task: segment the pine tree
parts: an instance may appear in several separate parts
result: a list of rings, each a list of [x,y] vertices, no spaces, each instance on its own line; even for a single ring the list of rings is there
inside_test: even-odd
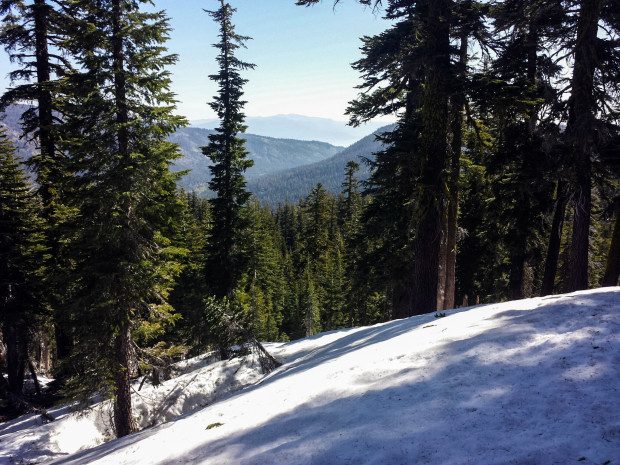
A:
[[[573,60],[574,60],[567,126],[566,130],[569,140],[571,162],[574,167],[574,182],[573,186],[574,214],[570,261],[570,274],[566,290],[571,291],[586,289],[588,285],[588,260],[591,212],[592,167],[591,161],[596,145],[593,136],[595,125],[595,115],[598,108],[595,89],[595,77],[597,69],[603,66],[597,44],[597,38],[603,0],[586,0],[579,3]]]
[[[248,255],[248,266],[241,283],[249,314],[249,327],[259,340],[274,341],[279,340],[279,328],[282,322],[282,274],[281,239],[271,212],[268,207],[261,207],[257,200],[253,199],[250,205],[249,218],[249,226],[246,236]]]
[[[171,224],[182,207],[175,193],[177,176],[169,172],[170,163],[179,156],[177,146],[166,141],[166,136],[184,123],[184,118],[172,115],[174,103],[167,66],[175,62],[176,56],[165,54],[164,44],[169,29],[164,14],[140,12],[140,2],[113,0],[93,3],[85,0],[72,3],[75,20],[68,45],[76,58],[78,70],[70,75],[71,93],[63,108],[66,124],[76,129],[74,137],[66,141],[66,146],[76,164],[74,201],[81,211],[75,225],[73,285],[68,289],[69,303],[65,310],[74,325],[77,343],[73,355],[74,363],[81,368],[71,385],[88,397],[92,388],[107,387],[109,395],[114,398],[114,423],[117,436],[129,434],[135,427],[132,415],[130,377],[136,368],[135,340],[145,343],[156,337],[177,318],[166,300],[174,277],[179,273],[178,249],[171,245]],[[94,321],[98,322],[97,331],[91,330]]]
[[[489,164],[490,171],[496,175],[496,181],[498,222],[506,227],[505,235],[501,239],[508,250],[509,298],[516,299],[530,296],[533,290],[533,283],[529,276],[530,270],[538,268],[542,254],[540,237],[545,235],[546,216],[552,209],[553,192],[560,166],[556,158],[551,141],[556,141],[560,130],[556,122],[560,115],[552,109],[558,109],[558,92],[553,85],[562,69],[547,56],[546,50],[553,46],[561,29],[563,16],[556,1],[506,1],[493,9],[499,54],[491,68],[491,87],[478,97],[486,101],[483,105],[491,105],[493,129],[496,133],[496,152]]]
[[[235,51],[244,45],[249,38],[237,34],[231,21],[234,10],[228,3],[221,0],[221,7],[216,11],[207,11],[219,26],[219,42],[213,46],[219,51],[217,58],[219,72],[208,77],[218,84],[218,93],[209,104],[221,120],[215,134],[209,136],[210,144],[202,148],[203,154],[210,158],[213,163],[210,167],[212,178],[208,186],[217,196],[210,200],[213,221],[206,253],[206,275],[213,294],[219,297],[230,296],[237,286],[245,268],[245,254],[240,236],[247,225],[246,207],[251,195],[246,191],[243,173],[254,164],[247,157],[248,153],[244,147],[245,140],[237,137],[239,133],[245,132],[243,108],[245,102],[241,99],[243,95],[242,88],[247,81],[240,76],[241,71],[254,68],[253,64],[244,62],[235,57]]]
[[[206,232],[210,226],[211,219],[208,200],[197,197],[195,191],[185,196],[183,221],[177,244],[188,251],[183,261],[183,269],[170,296],[170,303],[181,316],[181,320],[175,325],[174,336],[177,343],[186,345],[190,356],[195,356],[205,352],[215,342],[210,339],[210,331],[204,318],[203,303],[204,297],[207,293],[206,283],[204,275],[204,254],[206,243]]]
[[[368,192],[374,196],[366,218],[372,218],[368,232],[389,228],[394,231],[386,245],[393,249],[387,254],[399,263],[398,270],[393,269],[393,311],[396,318],[436,310],[442,208],[445,191],[444,171],[447,158],[448,112],[448,82],[451,75],[449,38],[450,30],[449,2],[387,2],[386,18],[397,21],[392,28],[378,36],[364,39],[363,53],[365,57],[353,66],[364,74],[364,84],[360,87],[367,90],[348,109],[352,124],[357,124],[379,115],[400,110],[398,129],[383,137],[386,149],[376,155]],[[380,221],[390,213],[393,218]],[[394,257],[397,250],[400,256]]]
[[[40,218],[40,205],[32,187],[27,183],[24,171],[14,156],[14,149],[6,137],[6,132],[3,128],[0,132],[0,322],[3,340],[7,351],[7,374],[9,390],[14,395],[21,396],[30,341],[44,312],[45,306],[42,283],[46,272],[46,262],[49,258],[44,243],[44,225]]]
[[[0,4],[0,14],[4,14],[4,25],[0,33],[0,41],[5,47],[12,61],[20,66],[10,74],[12,82],[26,81],[10,89],[0,98],[0,109],[10,104],[25,102],[36,102],[36,106],[27,109],[22,116],[24,133],[38,142],[40,151],[31,161],[37,174],[37,181],[47,216],[52,216],[57,202],[63,173],[63,158],[57,147],[58,138],[54,115],[59,109],[54,100],[61,91],[61,79],[71,68],[70,60],[63,55],[65,34],[70,18],[66,13],[66,2],[61,1],[51,2],[43,0],[35,0],[28,2],[21,0],[3,0]]]
[[[0,4],[0,14],[5,15],[0,39],[11,59],[19,67],[10,73],[12,83],[21,83],[6,91],[0,98],[0,110],[11,104],[27,102],[33,104],[22,115],[24,136],[36,142],[38,151],[28,162],[34,171],[42,204],[42,217],[47,222],[46,239],[53,261],[50,265],[53,269],[50,274],[55,277],[62,276],[67,265],[62,258],[62,249],[68,242],[63,232],[64,224],[73,212],[66,207],[64,196],[70,188],[67,182],[69,168],[67,158],[60,146],[60,141],[63,137],[59,117],[62,112],[58,101],[63,96],[63,77],[72,69],[71,60],[64,45],[68,28],[73,20],[66,10],[68,2],[60,0],[53,1],[37,0],[30,1],[18,0],[3,0]],[[68,357],[71,343],[69,329],[63,326],[59,314],[55,312],[55,341],[57,358],[63,360]],[[64,284],[49,282],[48,296],[53,307],[59,307],[64,291]],[[57,372],[57,376],[63,377],[63,373]]]

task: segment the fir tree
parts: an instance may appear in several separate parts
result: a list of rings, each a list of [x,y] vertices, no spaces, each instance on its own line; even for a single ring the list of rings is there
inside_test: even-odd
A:
[[[243,108],[245,101],[241,100],[243,94],[242,87],[248,81],[240,76],[241,71],[254,68],[253,64],[241,61],[235,55],[236,50],[243,46],[249,38],[236,34],[232,22],[232,15],[235,10],[227,3],[221,0],[221,7],[216,11],[207,12],[219,26],[219,42],[213,46],[219,51],[217,58],[219,72],[208,77],[218,85],[218,93],[209,104],[221,120],[215,134],[209,136],[210,144],[202,148],[203,153],[214,163],[210,167],[212,178],[208,186],[217,196],[210,200],[213,221],[206,253],[206,273],[209,286],[213,294],[219,297],[230,296],[238,284],[246,265],[241,235],[247,225],[246,206],[251,196],[246,190],[246,185],[243,173],[254,164],[247,157],[248,153],[244,147],[245,140],[236,136],[245,131]]]
[[[75,328],[77,342],[73,357],[80,374],[72,383],[73,387],[90,396],[92,388],[106,387],[114,402],[114,423],[117,436],[129,434],[134,428],[132,413],[130,378],[136,367],[136,341],[145,344],[155,339],[177,318],[167,301],[168,293],[179,268],[176,258],[179,250],[171,245],[172,225],[182,206],[175,193],[177,176],[169,172],[170,163],[179,156],[176,146],[166,141],[166,136],[184,123],[184,118],[172,115],[174,104],[167,67],[177,58],[166,54],[163,46],[169,29],[164,14],[140,12],[140,3],[122,0],[110,0],[102,2],[79,1],[73,3],[75,21],[69,45],[79,65],[78,70],[69,77],[72,88],[71,98],[64,102],[66,123],[79,130],[66,144],[76,164],[75,193],[73,200],[80,210],[75,226],[74,285],[69,288],[70,301],[66,311]],[[91,330],[94,321],[98,322],[97,331]]]
[[[40,205],[31,186],[27,183],[24,171],[14,156],[14,150],[2,128],[0,132],[0,322],[3,339],[7,352],[7,374],[9,390],[14,395],[21,396],[30,341],[45,308],[42,284],[46,270],[46,249],[44,243],[44,227],[39,215]]]
[[[604,109],[597,106],[595,87],[595,75],[602,64],[597,37],[603,4],[603,0],[587,0],[580,2],[576,20],[576,34],[573,51],[574,61],[566,131],[568,136],[571,151],[570,160],[574,167],[573,197],[574,201],[574,217],[572,234],[570,274],[566,289],[569,292],[588,288],[588,257],[592,201],[591,197],[592,181],[592,168],[591,161],[596,144],[593,138],[595,130],[595,115],[598,109]]]
[[[492,113],[490,121],[495,132],[495,154],[489,162],[489,171],[495,175],[497,222],[504,228],[505,234],[501,239],[508,252],[509,298],[518,299],[531,296],[533,284],[530,271],[539,267],[542,254],[540,238],[545,235],[546,216],[551,211],[553,193],[560,166],[556,159],[552,141],[556,141],[559,130],[557,123],[558,94],[553,84],[562,69],[547,56],[546,52],[556,40],[562,25],[562,15],[556,2],[548,1],[533,2],[509,1],[499,5],[493,11],[499,53],[491,68],[491,86],[483,88],[483,94],[478,97],[485,101],[482,105],[490,105]]]
[[[248,266],[242,280],[243,295],[249,313],[248,317],[251,331],[261,340],[272,341],[279,340],[279,331],[282,321],[282,255],[281,239],[272,214],[268,207],[262,207],[255,198],[250,204],[249,219],[249,226],[246,236],[248,255]]]
[[[28,162],[34,171],[42,204],[42,216],[49,225],[46,229],[47,243],[53,258],[51,276],[61,277],[68,264],[62,260],[62,250],[69,240],[63,234],[64,223],[74,213],[65,206],[65,196],[70,187],[67,182],[69,169],[67,157],[60,147],[60,141],[63,137],[59,117],[62,112],[58,101],[63,96],[63,77],[73,68],[65,46],[69,26],[73,20],[67,10],[68,2],[60,0],[53,1],[39,0],[28,1],[20,0],[3,0],[0,4],[0,14],[5,15],[0,39],[11,59],[19,67],[10,73],[11,82],[18,84],[5,92],[0,99],[0,109],[12,104],[27,102],[33,104],[22,115],[24,136],[36,142],[38,151]],[[64,360],[69,355],[70,345],[69,328],[63,327],[59,314],[55,313],[55,340],[57,359]],[[49,282],[48,296],[53,307],[59,307],[64,291],[63,286],[58,279],[56,283]],[[63,373],[57,372],[57,376],[64,377]]]
[[[68,25],[71,20],[66,12],[67,2],[57,1],[34,0],[30,2],[19,0],[3,0],[0,4],[0,14],[5,15],[3,28],[0,32],[0,41],[5,47],[12,61],[18,64],[19,68],[9,74],[13,82],[26,81],[9,89],[0,99],[0,108],[6,108],[8,104],[26,102],[36,102],[36,106],[30,108],[22,115],[24,133],[38,142],[40,151],[30,162],[34,167],[37,174],[37,180],[47,216],[53,216],[63,175],[63,158],[57,147],[58,133],[54,119],[54,112],[58,112],[59,108],[54,102],[61,90],[61,78],[71,69],[70,60],[64,55],[64,42]]]

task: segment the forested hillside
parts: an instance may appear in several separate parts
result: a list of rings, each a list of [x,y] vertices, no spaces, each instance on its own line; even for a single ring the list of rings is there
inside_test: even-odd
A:
[[[254,194],[261,202],[274,206],[286,201],[295,202],[304,197],[319,181],[326,190],[334,194],[339,193],[342,189],[341,185],[343,181],[342,174],[348,161],[354,161],[360,165],[358,176],[360,181],[366,180],[370,172],[369,166],[364,160],[374,158],[373,154],[382,149],[382,144],[376,140],[376,134],[391,130],[394,126],[386,126],[367,136],[331,157],[322,161],[290,169],[268,174],[260,177],[248,179],[248,190]]]
[[[280,139],[252,134],[244,134],[243,137],[246,141],[245,146],[254,162],[253,166],[246,171],[247,178],[255,178],[275,172],[321,161],[334,155],[344,149],[324,142],[314,141],[304,141],[289,139]],[[203,196],[209,196],[207,184],[211,177],[209,169],[210,162],[201,152],[200,147],[207,145],[209,135],[215,133],[212,129],[190,128],[180,128],[168,137],[170,141],[179,144],[183,157],[177,160],[174,165],[174,170],[192,170],[180,180],[179,184],[187,191],[194,191]]]
[[[253,178],[276,172],[318,162],[329,158],[344,149],[324,142],[287,139],[281,139],[252,134],[243,134],[246,141],[245,145],[255,163],[246,173],[249,178]],[[173,163],[173,170],[178,171],[192,170],[179,180],[179,185],[188,191],[194,191],[203,196],[209,196],[207,184],[211,176],[209,169],[210,162],[202,153],[200,148],[208,144],[208,138],[214,131],[200,128],[180,127],[167,138],[172,142],[178,144],[183,155]],[[7,128],[7,135],[16,145],[19,154],[26,160],[30,159],[36,152],[35,144],[21,138],[20,118],[22,114],[29,107],[18,104],[5,108],[4,117],[0,122]]]

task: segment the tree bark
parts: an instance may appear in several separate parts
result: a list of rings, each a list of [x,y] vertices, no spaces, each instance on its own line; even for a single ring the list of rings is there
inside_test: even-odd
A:
[[[617,286],[620,275],[620,202],[618,202],[616,209],[616,216],[610,247],[608,254],[604,276],[601,282],[601,286]]]
[[[21,396],[23,392],[23,387],[25,374],[25,370],[28,357],[28,346],[29,342],[28,329],[26,324],[22,319],[21,321],[13,315],[8,317],[12,320],[6,322],[3,326],[3,337],[7,350],[6,356],[9,391],[14,395]]]
[[[423,93],[422,122],[422,152],[424,159],[420,180],[422,191],[419,200],[419,223],[413,243],[414,257],[413,269],[410,284],[412,290],[408,308],[409,315],[428,313],[437,310],[438,267],[441,229],[442,206],[445,188],[444,181],[445,163],[447,156],[448,95],[447,92],[450,50],[449,41],[449,2],[445,0],[433,0],[427,2],[428,12],[426,23],[426,35],[427,47],[425,84]]]
[[[544,273],[541,288],[541,296],[545,296],[553,293],[558,264],[559,255],[561,244],[563,225],[567,201],[565,190],[565,184],[562,180],[558,180],[556,192],[556,201],[551,229],[549,237],[549,241],[545,263]]]
[[[446,246],[447,250],[443,309],[451,309],[455,307],[457,238],[460,165],[462,146],[463,115],[466,101],[464,92],[460,91],[454,97],[453,111],[451,123],[452,140],[451,149],[451,166],[449,182],[449,189]],[[458,72],[461,79],[465,80],[468,46],[468,36],[464,33],[460,39],[459,67]]]
[[[439,253],[438,268],[437,306],[436,310],[442,310],[444,309],[446,285],[446,270],[448,259],[448,247],[447,243],[448,225],[448,216],[446,211],[442,216],[442,221],[440,245]]]
[[[130,380],[131,348],[130,322],[126,319],[122,324],[119,333],[115,339],[115,351],[116,357],[114,373],[115,388],[114,411],[114,424],[117,437],[125,436],[135,431],[135,425],[132,413],[131,390]]]
[[[37,396],[41,396],[41,389],[37,374],[34,365],[32,361],[28,358],[27,361],[28,367],[32,377],[35,388],[35,392]]]
[[[571,144],[575,172],[573,197],[574,201],[574,216],[570,263],[570,272],[567,284],[567,292],[585,289],[588,287],[588,259],[591,206],[591,155],[593,143],[592,132],[596,108],[594,92],[594,76],[597,66],[596,41],[602,0],[582,0],[578,19],[572,82],[572,91],[569,103],[569,117],[567,131]]]

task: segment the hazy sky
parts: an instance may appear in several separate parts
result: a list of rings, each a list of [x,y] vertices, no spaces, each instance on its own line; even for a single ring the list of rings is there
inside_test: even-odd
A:
[[[266,116],[291,113],[342,120],[348,119],[343,113],[348,102],[358,94],[355,85],[360,83],[359,74],[349,65],[361,57],[359,36],[378,34],[390,25],[377,14],[353,0],[342,0],[334,9],[332,0],[326,0],[310,8],[295,6],[295,0],[230,0],[231,5],[237,9],[233,17],[237,34],[253,37],[247,44],[248,49],[237,52],[239,58],[256,64],[257,69],[245,71],[243,76],[249,80],[244,89],[247,102],[245,113],[249,116]],[[179,98],[179,112],[192,120],[215,117],[207,104],[216,91],[215,85],[207,77],[216,71],[215,55],[218,51],[210,45],[218,41],[218,26],[202,9],[217,9],[219,0],[155,0],[156,7],[167,11],[173,29],[168,46],[170,51],[179,54],[179,61],[173,68],[173,90]],[[3,51],[0,60],[0,85],[3,89],[9,84],[6,75],[12,67]]]

